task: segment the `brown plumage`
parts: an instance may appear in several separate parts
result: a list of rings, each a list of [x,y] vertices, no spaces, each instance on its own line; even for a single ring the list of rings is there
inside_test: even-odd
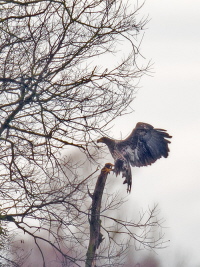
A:
[[[171,138],[171,136],[163,129],[154,128],[152,125],[145,123],[139,122],[133,130],[131,134],[124,140],[117,140],[111,139],[107,137],[103,137],[97,140],[98,143],[104,143],[108,146],[109,150],[115,161],[114,167],[114,171],[118,176],[121,172],[123,177],[125,178],[124,183],[127,183],[127,192],[131,192],[132,178],[131,169],[130,165],[134,167],[140,167],[150,165],[158,159],[162,157],[167,158],[169,150],[168,145],[171,142],[166,138]]]

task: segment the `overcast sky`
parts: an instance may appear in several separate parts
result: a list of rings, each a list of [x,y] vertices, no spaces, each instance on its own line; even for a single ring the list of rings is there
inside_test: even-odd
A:
[[[129,202],[138,204],[138,208],[146,209],[155,203],[159,203],[160,216],[166,219],[164,224],[167,228],[165,238],[171,240],[167,249],[157,251],[156,257],[160,260],[162,267],[172,266],[200,267],[200,259],[200,164],[200,85],[200,0],[178,0],[174,1],[164,0],[147,0],[144,7],[141,11],[150,18],[143,41],[141,52],[148,59],[155,63],[153,77],[143,77],[140,83],[141,87],[136,96],[133,106],[135,111],[132,115],[128,115],[121,120],[122,126],[120,130],[123,136],[128,134],[138,121],[147,122],[156,127],[166,129],[173,136],[172,143],[170,147],[171,151],[169,158],[160,160],[150,167],[133,170],[133,187]]]

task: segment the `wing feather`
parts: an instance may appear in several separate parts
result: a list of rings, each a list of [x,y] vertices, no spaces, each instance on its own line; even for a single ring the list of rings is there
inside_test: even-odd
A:
[[[118,149],[129,162],[132,166],[136,166],[138,167],[150,165],[158,159],[162,157],[167,157],[169,151],[168,144],[171,142],[165,138],[172,138],[164,129],[157,129],[150,125],[145,123],[137,123],[136,128],[132,132],[129,137],[122,141],[118,141],[117,146]]]

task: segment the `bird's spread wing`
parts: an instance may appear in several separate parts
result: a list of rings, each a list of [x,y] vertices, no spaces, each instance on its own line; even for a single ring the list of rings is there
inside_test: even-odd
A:
[[[166,139],[172,137],[163,129],[157,129],[150,125],[145,123],[137,123],[136,128],[132,132],[129,137],[122,141],[118,141],[117,146],[118,149],[123,155],[131,164],[132,166],[136,166],[138,167],[150,165],[158,159],[162,157],[167,157],[169,150],[168,145],[170,141]]]

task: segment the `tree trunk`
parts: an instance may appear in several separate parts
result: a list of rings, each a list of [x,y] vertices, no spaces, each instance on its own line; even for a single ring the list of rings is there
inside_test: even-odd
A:
[[[97,180],[97,181],[93,195],[90,194],[90,195],[92,199],[91,213],[90,224],[90,238],[88,248],[86,255],[86,263],[85,267],[94,267],[95,255],[95,253],[98,248],[100,244],[103,240],[103,236],[100,231],[101,226],[100,213],[102,197],[107,177],[111,170],[113,165],[110,163],[106,163],[99,176]]]

